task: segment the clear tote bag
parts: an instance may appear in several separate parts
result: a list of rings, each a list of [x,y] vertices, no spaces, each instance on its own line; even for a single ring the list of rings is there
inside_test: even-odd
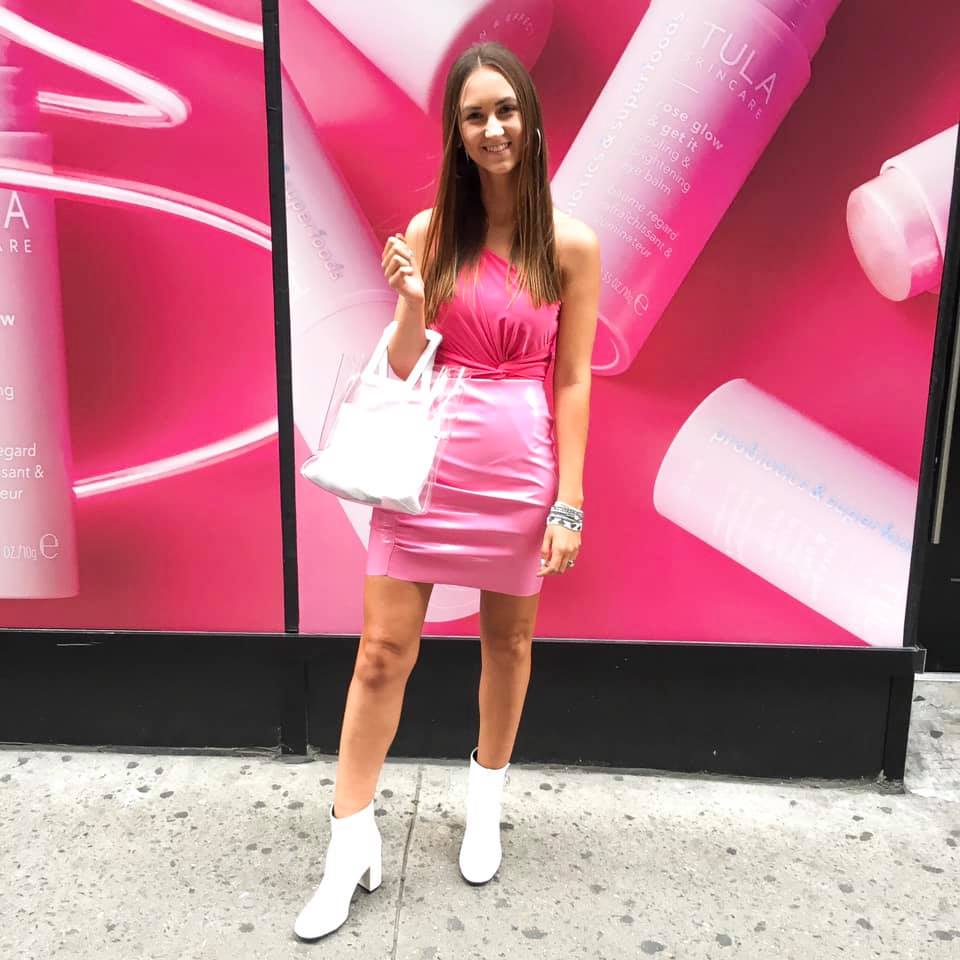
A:
[[[344,388],[336,392],[326,419],[318,450],[300,468],[301,475],[340,498],[407,514],[422,514],[428,510],[438,463],[455,417],[457,404],[462,394],[463,376],[462,368],[435,368],[434,360],[442,335],[428,328],[426,347],[406,380],[395,376],[389,368],[388,345],[398,326],[395,320],[387,326],[375,350],[360,372],[349,377]]]

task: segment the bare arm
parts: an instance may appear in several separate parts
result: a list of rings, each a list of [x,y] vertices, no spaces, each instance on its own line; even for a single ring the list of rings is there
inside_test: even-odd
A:
[[[391,368],[400,378],[406,378],[415,365],[427,343],[425,332],[424,288],[420,267],[430,210],[418,212],[411,220],[404,237],[395,235],[388,238],[383,251],[382,264],[388,283],[399,295],[394,317],[399,327],[388,345],[388,357]]]
[[[554,377],[554,390],[559,468],[558,499],[580,509],[583,503],[583,468],[588,428],[591,375],[591,360],[596,330],[600,282],[600,265],[599,246],[595,234],[583,224],[577,223],[574,230],[571,224],[568,248],[568,264],[565,273]]]
[[[564,222],[562,257],[563,274],[562,300],[554,375],[554,399],[558,454],[558,500],[581,510],[584,501],[583,472],[588,429],[592,355],[597,323],[600,282],[600,257],[598,240],[590,228],[572,218]],[[543,539],[541,575],[563,573],[577,559],[581,544],[581,534],[557,525],[548,525]]]

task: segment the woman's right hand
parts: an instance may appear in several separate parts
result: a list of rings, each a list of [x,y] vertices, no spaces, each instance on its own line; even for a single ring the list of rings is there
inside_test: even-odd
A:
[[[425,300],[424,283],[413,251],[401,234],[394,234],[387,239],[382,255],[381,264],[389,286],[408,302],[414,304],[423,304]]]

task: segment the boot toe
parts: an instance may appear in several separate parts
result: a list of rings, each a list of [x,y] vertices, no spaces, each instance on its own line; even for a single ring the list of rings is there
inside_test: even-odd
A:
[[[459,860],[459,866],[462,875],[467,882],[476,885],[487,883],[496,874],[501,862],[501,851],[494,849],[477,849],[470,845],[465,844],[461,849]]]
[[[346,910],[335,907],[331,909],[331,904],[323,902],[320,897],[314,896],[304,907],[295,920],[294,929],[295,934],[302,939],[309,940],[314,940],[333,932],[346,922],[349,912],[349,902]]]

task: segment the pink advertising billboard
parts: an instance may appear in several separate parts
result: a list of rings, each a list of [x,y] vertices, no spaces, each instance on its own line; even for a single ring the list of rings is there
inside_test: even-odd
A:
[[[536,635],[560,638],[901,646],[921,446],[957,133],[960,69],[953,44],[960,29],[960,8],[950,0],[933,0],[921,9],[890,0],[603,0],[464,0],[447,4],[279,0],[296,467],[316,450],[341,354],[370,352],[395,310],[379,261],[384,242],[433,201],[441,149],[439,92],[451,61],[473,40],[498,40],[514,50],[530,71],[542,101],[554,205],[590,225],[601,242],[601,288],[585,478],[584,537],[576,569],[544,583]],[[371,509],[334,497],[296,476],[301,630],[312,633],[358,633]],[[477,635],[479,592],[456,583],[435,588],[425,628],[432,634]]]
[[[104,0],[92,6],[67,0],[0,0],[0,627],[188,631],[275,631],[283,628],[276,387],[265,99],[259,2],[174,3],[163,0]]]

